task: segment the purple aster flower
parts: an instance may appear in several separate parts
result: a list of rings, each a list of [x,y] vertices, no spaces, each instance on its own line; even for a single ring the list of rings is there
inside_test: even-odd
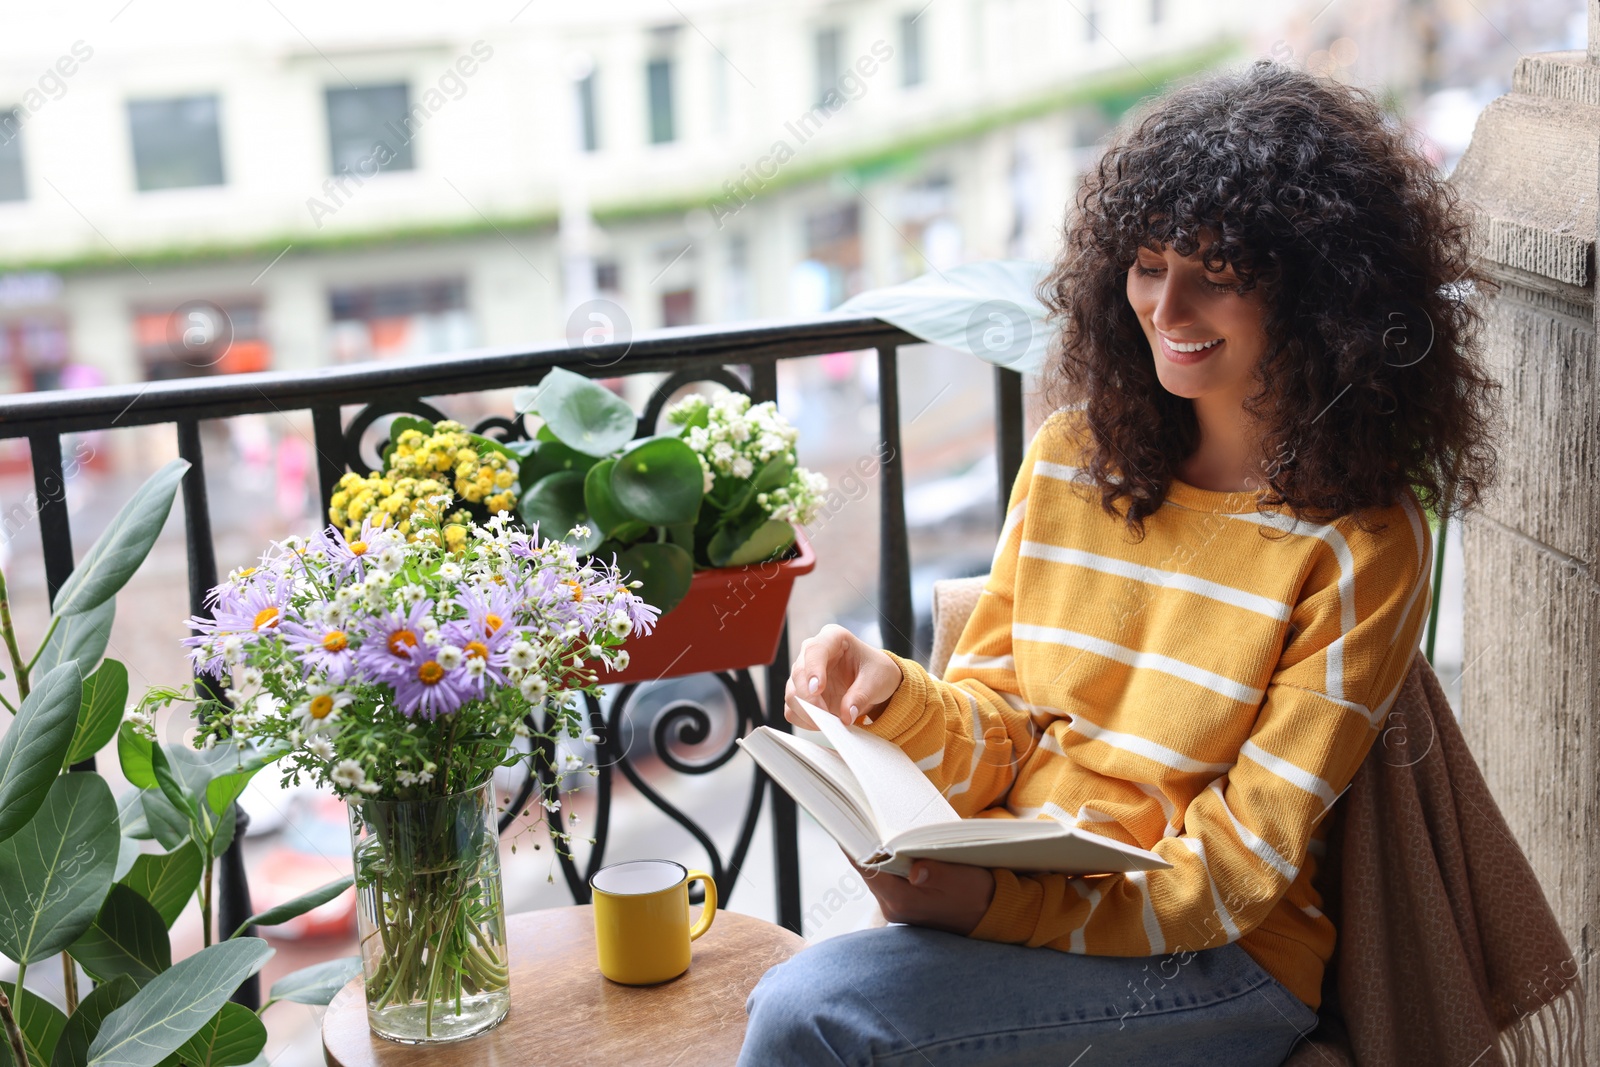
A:
[[[337,580],[342,582],[353,573],[357,581],[365,577],[365,568],[369,557],[374,558],[385,549],[403,542],[395,532],[377,524],[370,517],[364,520],[360,534],[356,540],[347,540],[341,530],[331,525],[319,533],[317,544],[326,553],[330,566]]]
[[[405,670],[394,674],[388,679],[394,688],[396,707],[407,717],[421,716],[430,721],[441,715],[451,714],[474,695],[464,665],[448,670],[438,659],[439,649],[424,644],[411,649]]]
[[[305,624],[291,620],[283,623],[281,628],[286,644],[308,671],[323,674],[332,682],[343,682],[355,669],[356,661],[349,634],[344,630],[323,623]]]
[[[433,605],[432,599],[423,599],[405,612],[384,612],[361,627],[363,638],[355,654],[356,663],[367,680],[393,683],[394,679],[408,670],[413,652],[423,643],[423,636],[427,628],[424,623]]]

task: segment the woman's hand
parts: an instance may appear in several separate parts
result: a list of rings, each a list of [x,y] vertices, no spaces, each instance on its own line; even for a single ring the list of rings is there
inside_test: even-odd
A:
[[[876,898],[887,921],[927,927],[966,936],[978,925],[991,904],[995,890],[993,873],[986,868],[924,859],[914,860],[908,878],[886,873],[856,869]]]
[[[789,722],[806,729],[817,729],[810,716],[799,706],[798,697],[833,714],[848,726],[863,716],[874,716],[884,708],[902,681],[902,672],[888,654],[862,641],[842,626],[830,623],[815,636],[802,642],[785,690],[785,717]]]

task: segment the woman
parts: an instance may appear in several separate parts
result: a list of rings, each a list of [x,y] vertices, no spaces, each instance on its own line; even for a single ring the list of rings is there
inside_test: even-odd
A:
[[[1336,938],[1314,883],[1327,813],[1366,755],[1409,668],[1430,606],[1431,538],[1423,507],[1470,508],[1494,477],[1494,389],[1471,355],[1480,315],[1465,293],[1489,282],[1470,265],[1467,222],[1451,191],[1365,92],[1262,60],[1170,93],[1118,135],[1082,186],[1062,256],[1043,289],[1060,333],[1051,386],[1065,405],[1045,422],[1022,462],[986,588],[942,680],[831,625],[802,645],[789,681],[786,718],[812,727],[797,697],[899,744],[966,817],[1047,817],[1158,852],[1171,869],[1075,878],[917,861],[909,878],[861,873],[892,925],[823,941],[767,973],[750,998],[744,1064],[1277,1064],[1316,1023],[1323,974]]]

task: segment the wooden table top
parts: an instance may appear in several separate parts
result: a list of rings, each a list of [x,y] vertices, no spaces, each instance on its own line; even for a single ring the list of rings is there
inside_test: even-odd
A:
[[[805,947],[803,938],[771,923],[735,912],[719,911],[710,930],[693,944],[691,967],[683,976],[655,987],[632,987],[615,984],[599,974],[591,906],[570,906],[508,916],[512,1004],[505,1020],[489,1032],[456,1042],[427,1045],[403,1045],[373,1035],[367,1023],[362,977],[355,978],[331,1001],[322,1026],[324,1053],[329,1067],[451,1067],[455,1064],[510,1067],[629,1064],[641,1067],[712,1067],[735,1064],[746,1026],[745,999],[765,971]]]

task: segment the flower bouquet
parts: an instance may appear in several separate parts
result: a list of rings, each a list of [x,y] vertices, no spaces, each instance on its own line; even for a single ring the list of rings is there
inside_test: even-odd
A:
[[[200,703],[204,742],[248,738],[284,764],[286,780],[328,784],[349,802],[369,1022],[376,1033],[401,1041],[449,1040],[480,1032],[502,1019],[510,1003],[492,771],[524,758],[515,741],[525,737],[549,771],[541,800],[553,812],[561,780],[585,762],[570,754],[557,766],[557,741],[584,734],[578,694],[599,692],[597,669],[626,666],[625,638],[651,630],[658,613],[631,590],[615,567],[580,557],[569,543],[517,529],[499,515],[480,524],[451,510],[451,493],[426,494],[431,478],[419,478],[360,509],[358,493],[342,505],[360,527],[330,527],[309,541],[293,539],[271,546],[259,566],[236,571],[208,595],[214,618],[192,618],[191,655],[198,669],[226,683],[227,702]],[[560,848],[568,836],[551,828]]]

